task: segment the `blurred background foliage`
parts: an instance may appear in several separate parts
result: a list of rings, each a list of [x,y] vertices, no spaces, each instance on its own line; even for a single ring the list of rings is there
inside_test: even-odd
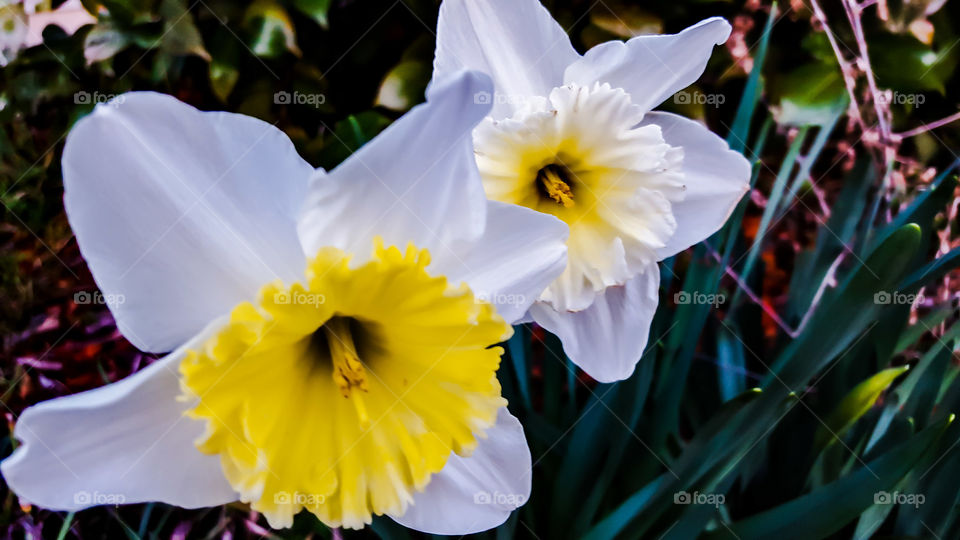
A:
[[[960,476],[960,410],[958,296],[957,156],[960,94],[960,4],[936,0],[851,3],[679,0],[661,3],[620,0],[545,0],[581,52],[600,42],[649,33],[675,32],[708,16],[723,15],[735,29],[727,46],[718,48],[703,78],[660,107],[704,121],[754,162],[753,188],[721,231],[708,241],[662,264],[661,308],[651,329],[650,348],[629,381],[599,385],[570,365],[555,337],[526,325],[510,340],[500,375],[512,411],[524,422],[536,465],[532,498],[489,538],[960,538],[958,483]],[[421,99],[430,74],[438,3],[432,0],[104,0],[20,2],[0,0],[0,332],[0,394],[7,425],[0,455],[8,455],[16,443],[8,435],[20,411],[29,404],[121,379],[154,358],[137,351],[120,336],[105,305],[77,301],[95,289],[63,214],[60,156],[70,126],[100,102],[131,89],[164,91],[202,109],[235,111],[259,117],[284,130],[311,164],[332,168]],[[191,511],[155,504],[98,508],[71,515],[33,508],[3,487],[0,526],[6,536],[44,538],[418,537],[383,519],[364,532],[331,531],[304,512],[291,530],[268,532],[264,520],[242,505]],[[43,26],[43,16],[54,10],[73,10],[75,23]],[[682,504],[686,496],[722,495],[724,504]],[[923,504],[887,504],[896,494],[923,495]]]

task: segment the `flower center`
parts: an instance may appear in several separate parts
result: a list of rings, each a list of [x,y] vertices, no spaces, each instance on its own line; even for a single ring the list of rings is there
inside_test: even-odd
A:
[[[486,430],[495,423],[498,409],[505,405],[496,376],[502,349],[494,346],[513,332],[489,303],[478,301],[467,286],[455,287],[428,272],[429,254],[410,245],[405,251],[379,245],[366,263],[352,267],[347,253],[326,247],[308,264],[305,281],[286,288],[277,282],[263,287],[257,304],[242,303],[232,311],[229,322],[199,350],[191,351],[180,365],[184,397],[196,404],[188,415],[206,422],[206,431],[197,444],[202,452],[219,455],[223,473],[242,500],[264,514],[275,528],[291,526],[294,515],[305,507],[329,526],[359,528],[381,514],[402,515],[418,490],[422,490],[453,452],[468,456]]]
[[[571,173],[566,167],[560,164],[553,163],[545,166],[537,172],[536,181],[536,185],[541,197],[551,199],[566,208],[572,208],[575,204],[572,189]]]
[[[643,125],[644,111],[632,104],[628,94],[603,83],[588,87],[573,85],[554,88],[547,99],[534,100],[507,120],[495,121],[488,118],[474,131],[475,155],[488,198],[519,205],[553,215],[569,224],[568,267],[539,297],[560,310],[577,311],[589,307],[598,291],[623,283],[658,261],[657,250],[666,245],[676,227],[671,204],[683,199],[682,149],[667,145],[657,125]]]
[[[351,399],[362,425],[369,426],[369,415],[364,402],[363,393],[369,392],[366,370],[362,362],[354,340],[354,335],[360,323],[354,319],[335,315],[311,335],[311,348],[313,353],[320,357],[328,355],[332,364],[332,379],[344,398]]]

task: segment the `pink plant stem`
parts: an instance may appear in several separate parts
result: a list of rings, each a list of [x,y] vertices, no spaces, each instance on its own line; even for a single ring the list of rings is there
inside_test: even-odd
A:
[[[861,128],[866,133],[867,128],[860,113],[855,86],[855,74],[851,63],[846,60],[832,31],[829,26],[825,13],[822,10],[817,0],[811,0],[811,3],[814,15],[818,20],[822,26],[834,53],[840,66],[843,80],[851,101],[849,108],[849,114]]]
[[[849,249],[841,252],[828,269],[808,309],[802,318],[797,329],[798,334],[803,330],[810,319],[815,309],[819,304],[828,286],[836,286],[836,272],[849,250]]]
[[[883,139],[882,143],[890,143],[892,134],[885,111],[880,108],[882,102],[872,69],[861,19],[861,9],[851,0],[842,0],[859,50],[858,63],[866,75],[874,106]]]
[[[901,139],[910,137],[933,130],[953,122],[960,120],[960,112],[959,112],[928,124],[924,124],[919,127],[908,130],[897,134],[897,137],[901,138]]]
[[[752,290],[735,270],[727,264],[723,271],[732,278],[751,301],[760,306],[763,311],[773,319],[778,326],[794,339],[799,332],[793,329],[777,314],[775,310],[765,302],[758,296]],[[705,245],[717,262],[722,262],[722,256],[708,244]]]
[[[724,272],[733,279],[748,298],[757,305],[786,333],[792,338],[796,338],[802,332],[819,303],[827,287],[836,284],[835,274],[846,254],[844,250],[833,262],[826,273],[808,308],[796,329],[792,328],[780,317],[778,313],[753,291],[733,268],[728,265],[724,267]],[[723,261],[721,255],[709,244],[705,243],[707,249],[718,263]]]

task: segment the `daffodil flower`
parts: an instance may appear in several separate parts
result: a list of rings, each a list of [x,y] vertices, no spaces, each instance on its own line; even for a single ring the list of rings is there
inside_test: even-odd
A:
[[[485,199],[472,152],[470,132],[490,110],[472,96],[493,90],[487,76],[465,71],[431,88],[427,103],[411,111],[329,173],[308,166],[281,131],[261,121],[233,113],[201,112],[166,95],[132,92],[100,106],[71,130],[63,156],[66,210],[81,249],[105,298],[124,299],[110,306],[121,332],[142,351],[174,351],[121,382],[32,406],[17,420],[15,434],[22,443],[1,468],[6,481],[22,499],[50,509],[77,510],[91,505],[159,501],[189,508],[243,501],[264,514],[273,527],[286,527],[304,507],[330,526],[358,528],[382,513],[411,528],[438,534],[466,534],[498,525],[529,496],[531,459],[521,426],[506,410],[496,375],[502,349],[492,346],[511,335],[511,325],[564,267],[566,228],[555,218]]]
[[[537,0],[445,0],[440,7],[433,83],[464,67],[486,72],[494,79],[495,93],[476,95],[477,101],[493,103],[492,113],[474,132],[476,158],[488,198],[554,215],[569,225],[568,266],[532,307],[528,316],[559,337],[569,358],[594,378],[606,382],[628,378],[643,353],[658,300],[659,274],[657,262],[702,241],[720,228],[747,189],[750,170],[748,162],[702,125],[676,115],[650,110],[697,79],[703,71],[715,44],[723,44],[731,31],[728,22],[718,18],[708,19],[675,35],[653,35],[599,44],[581,56],[575,51],[566,33]]]

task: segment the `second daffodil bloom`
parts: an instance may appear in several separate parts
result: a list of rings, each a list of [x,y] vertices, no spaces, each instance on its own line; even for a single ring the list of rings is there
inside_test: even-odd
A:
[[[628,378],[645,349],[651,320],[658,304],[659,273],[657,262],[704,240],[721,227],[748,188],[750,166],[746,159],[696,121],[650,109],[693,82],[702,74],[715,44],[723,44],[731,32],[728,22],[718,18],[708,19],[675,35],[653,35],[599,44],[581,56],[574,49],[566,33],[537,0],[446,0],[441,4],[434,69],[434,83],[463,68],[485,71],[494,79],[495,93],[476,95],[478,101],[492,101],[492,113],[474,132],[476,157],[488,197],[556,216],[570,226],[568,265],[530,310],[532,319],[559,337],[569,358],[596,380],[607,382]]]
[[[511,324],[564,268],[566,229],[559,221],[527,209],[486,201],[473,157],[469,133],[491,108],[476,104],[472,95],[493,90],[486,75],[465,72],[431,88],[427,103],[412,110],[328,174],[308,166],[281,131],[261,121],[237,114],[199,111],[168,96],[150,93],[124,94],[80,121],[69,135],[63,158],[66,210],[82,251],[105,297],[124,299],[110,306],[121,332],[141,350],[171,353],[121,382],[32,406],[17,421],[14,435],[23,442],[1,468],[6,481],[22,499],[50,509],[77,510],[91,505],[159,501],[190,508],[244,501],[265,515],[272,527],[286,527],[303,508],[330,526],[360,528],[382,513],[409,527],[437,534],[466,534],[500,525],[529,495],[531,458],[520,423],[506,411],[496,374],[502,350],[494,345],[511,335]]]

